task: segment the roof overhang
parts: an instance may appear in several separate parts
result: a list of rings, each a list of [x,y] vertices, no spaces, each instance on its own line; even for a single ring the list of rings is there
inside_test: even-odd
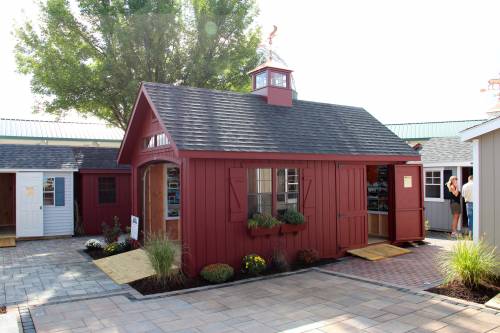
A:
[[[471,141],[481,136],[496,130],[500,129],[500,116],[492,119],[488,120],[483,123],[477,125],[464,130],[460,132],[462,141]]]
[[[0,169],[0,173],[7,173],[26,172],[76,172],[79,170],[77,169],[28,169],[18,168],[20,169],[12,168],[6,169],[8,168],[4,169]]]
[[[78,172],[82,174],[130,174],[132,170],[128,169],[79,169]]]
[[[229,158],[242,159],[263,159],[286,160],[324,160],[347,161],[387,162],[397,162],[420,161],[421,157],[418,155],[371,155],[357,154],[343,155],[339,154],[299,153],[275,152],[239,152],[217,151],[204,151],[182,150],[179,153],[179,157],[194,158],[204,158],[225,159]]]

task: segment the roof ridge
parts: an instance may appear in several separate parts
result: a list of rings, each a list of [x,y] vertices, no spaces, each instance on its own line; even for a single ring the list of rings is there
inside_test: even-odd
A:
[[[450,123],[470,122],[473,121],[485,121],[488,119],[469,119],[465,120],[461,120],[441,121],[436,121],[420,122],[416,122],[396,123],[389,123],[383,124],[387,126],[394,125],[406,125],[425,124],[431,124]]]

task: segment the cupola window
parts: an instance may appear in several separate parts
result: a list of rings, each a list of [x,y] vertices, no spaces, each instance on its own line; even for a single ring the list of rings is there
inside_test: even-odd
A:
[[[263,71],[255,76],[255,89],[259,89],[267,86],[267,71]]]
[[[277,72],[271,72],[271,85],[277,87],[287,88],[287,75],[283,73]]]

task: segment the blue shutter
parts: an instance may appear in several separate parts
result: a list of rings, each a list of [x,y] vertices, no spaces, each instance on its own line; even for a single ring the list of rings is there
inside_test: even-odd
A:
[[[55,206],[64,206],[65,204],[65,178],[63,177],[55,177]]]

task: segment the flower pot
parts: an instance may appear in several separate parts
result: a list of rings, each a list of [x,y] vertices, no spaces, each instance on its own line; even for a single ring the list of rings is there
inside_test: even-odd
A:
[[[306,224],[304,223],[302,224],[297,225],[289,224],[282,224],[280,230],[280,231],[282,234],[293,233],[297,233],[306,229]]]
[[[249,235],[253,237],[258,237],[267,236],[276,235],[279,233],[280,229],[280,225],[270,228],[252,228],[248,229]]]

